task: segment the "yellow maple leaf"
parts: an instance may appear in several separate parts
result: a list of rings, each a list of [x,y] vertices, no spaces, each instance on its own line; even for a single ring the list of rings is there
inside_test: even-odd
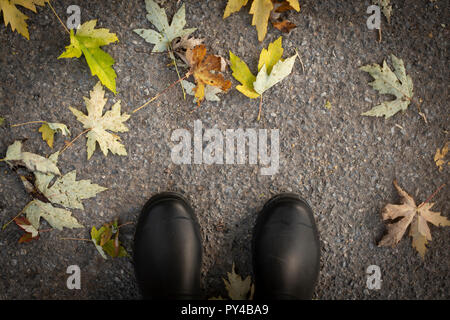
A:
[[[69,135],[70,135],[70,132],[66,125],[59,123],[54,123],[44,122],[41,126],[38,131],[42,133],[42,139],[47,142],[50,148],[53,148],[54,136],[57,131],[60,131],[64,136]]]
[[[281,5],[284,9],[282,10],[291,10],[300,11],[300,6],[298,0],[274,1],[276,0],[253,0],[249,13],[253,15],[252,25],[256,26],[259,41],[263,41],[267,33],[267,27],[269,19],[271,15],[272,11],[276,9],[274,3],[278,9]],[[227,5],[224,12],[223,18],[225,19],[233,13],[237,12],[244,6],[248,3],[248,0],[228,0]],[[280,30],[286,30],[288,31],[294,27],[295,25],[287,21],[283,23],[283,25],[278,24],[274,25]],[[287,27],[286,24],[290,24]]]
[[[46,2],[49,2],[49,0],[0,0],[0,12],[3,12],[4,23],[5,23],[6,28],[10,23],[12,31],[16,31],[15,30],[29,40],[29,34],[26,21],[29,17],[18,10],[16,6],[19,5],[36,13],[37,14],[36,5],[44,6]]]

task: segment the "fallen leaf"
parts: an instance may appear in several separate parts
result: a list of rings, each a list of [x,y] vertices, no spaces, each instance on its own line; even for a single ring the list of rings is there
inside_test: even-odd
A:
[[[54,136],[57,131],[60,131],[64,136],[69,135],[70,137],[70,132],[66,125],[59,123],[50,123],[46,122],[41,125],[41,126],[38,131],[42,133],[42,139],[47,142],[50,148],[53,148]]]
[[[97,193],[107,190],[107,188],[100,186],[96,184],[92,184],[90,180],[80,180],[76,181],[76,171],[73,170],[55,181],[51,187],[42,183],[39,185],[41,189],[39,189],[52,203],[61,205],[67,208],[78,209],[83,210],[82,200],[95,197]]]
[[[380,6],[381,10],[385,16],[389,24],[390,24],[390,20],[392,12],[392,7],[390,3],[390,0],[377,0],[373,3],[375,4],[379,6]]]
[[[394,115],[401,110],[406,110],[413,96],[413,85],[411,77],[406,75],[406,73],[403,60],[399,59],[393,55],[391,55],[392,63],[394,67],[394,73],[389,67],[385,61],[383,61],[383,66],[375,64],[363,66],[360,70],[367,72],[376,80],[368,84],[382,94],[389,94],[393,95],[397,98],[392,101],[383,102],[366,112],[362,113],[362,115],[369,116],[385,116],[386,119]]]
[[[447,141],[443,147],[442,146],[442,150],[438,149],[436,151],[434,158],[436,165],[441,173],[443,171],[443,167],[447,162],[444,160],[448,152],[449,148],[450,141]]]
[[[185,14],[185,7],[184,3],[174,16],[170,25],[169,25],[166,13],[159,5],[152,0],[146,0],[146,9],[148,13],[146,17],[157,29],[160,32],[150,29],[135,29],[133,31],[145,39],[146,41],[155,45],[152,52],[163,52],[168,50],[170,45],[175,38],[187,36],[196,30],[197,28],[183,29],[186,23]]]
[[[0,127],[4,125],[5,123],[5,118],[1,117],[0,118]]]
[[[22,144],[20,141],[16,141],[8,147],[4,160],[10,163],[14,163],[16,162],[23,165],[33,172],[50,173],[57,175],[60,175],[60,171],[52,161],[46,158],[36,154],[28,152],[21,152]]]
[[[14,222],[25,232],[19,240],[18,242],[20,243],[24,243],[39,239],[39,231],[24,217],[15,217]]]
[[[236,56],[230,51],[230,58],[231,68],[233,72],[233,77],[243,84],[236,87],[239,91],[250,98],[255,98],[260,96],[264,92],[286,77],[291,73],[297,54],[285,60],[281,59],[283,53],[282,42],[282,37],[280,37],[272,43],[269,44],[268,49],[264,48],[261,52],[258,65],[258,73],[256,77],[251,73],[247,65],[240,58]]]
[[[225,80],[223,76],[220,72],[222,68],[222,61],[221,57],[214,55],[206,55],[206,47],[203,45],[199,45],[192,49],[188,49],[186,53],[186,58],[190,66],[190,72],[194,77],[197,86],[193,90],[199,106],[205,96],[205,85],[215,86],[219,88],[223,91],[227,91],[231,86],[231,81]]]
[[[118,41],[116,34],[109,32],[109,30],[104,28],[94,29],[97,22],[97,20],[91,20],[82,24],[75,35],[73,29],[70,32],[70,45],[66,47],[66,51],[57,58],[79,58],[83,53],[93,76],[97,76],[103,85],[104,85],[114,93],[116,94],[116,83],[115,79],[117,76],[112,66],[115,61],[111,56],[99,47]]]
[[[270,14],[273,8],[272,0],[254,0],[250,9],[249,13],[253,15],[252,25],[256,26],[259,41],[263,41],[267,33],[267,27]]]
[[[128,128],[122,123],[129,119],[130,115],[125,113],[121,114],[120,111],[120,101],[116,102],[109,111],[102,115],[104,107],[108,99],[104,98],[105,92],[100,83],[97,83],[93,90],[90,93],[90,99],[84,98],[87,110],[87,115],[72,107],[68,107],[72,112],[83,125],[85,129],[89,129],[87,136],[87,157],[89,160],[96,148],[96,143],[97,141],[104,155],[107,156],[109,150],[114,154],[123,155],[127,155],[124,145],[119,142],[120,138],[116,135],[109,133],[106,129],[115,132],[127,132]]]
[[[400,241],[409,225],[411,225],[409,234],[412,238],[412,245],[424,259],[427,243],[432,240],[431,236],[431,232],[427,224],[428,221],[436,226],[450,226],[450,220],[440,215],[440,212],[434,212],[430,210],[435,203],[423,203],[416,207],[414,199],[407,193],[399,187],[396,180],[394,180],[394,185],[401,197],[401,205],[387,204],[382,211],[382,216],[383,220],[395,220],[396,222],[387,223],[387,233],[381,240],[378,245],[381,246],[394,246]]]
[[[296,27],[296,25],[287,20],[283,20],[278,22],[276,21],[272,23],[274,27],[284,33],[289,33],[290,31]]]
[[[220,98],[216,95],[219,93],[223,92],[220,88],[208,85],[206,85],[205,88],[205,99],[208,101],[220,101]],[[184,80],[182,80],[182,84],[187,94],[195,96],[195,90],[194,92],[195,85],[194,83]],[[194,97],[194,103],[197,103],[198,98]]]
[[[268,22],[270,17],[274,18],[273,13],[277,10],[281,12],[294,9],[292,10],[300,11],[300,6],[298,0],[289,0],[280,2],[276,0],[253,0],[249,13],[253,15],[252,25],[256,26],[259,41],[263,41],[267,33],[267,28]],[[228,0],[223,17],[225,19],[233,13],[238,11],[247,4],[248,0]],[[288,22],[281,25],[276,22],[279,30],[283,27],[288,28]],[[289,22],[290,25],[294,25],[292,24]]]
[[[95,184],[91,184],[90,180],[82,180],[76,181],[76,171],[74,170],[61,177],[56,176],[50,172],[43,173],[37,171],[33,172],[35,177],[33,185],[30,180],[21,175],[21,179],[27,191],[32,195],[34,199],[26,205],[23,211],[26,215],[26,217],[33,227],[38,231],[40,223],[40,217],[44,218],[52,227],[61,230],[64,228],[79,228],[83,227],[75,218],[71,216],[71,211],[64,209],[67,208],[84,209],[81,200],[93,197],[98,193],[107,189]],[[59,152],[56,152],[47,159],[55,168],[57,163]],[[54,204],[60,205],[66,208],[55,207]],[[51,181],[55,179],[54,183],[50,186]]]
[[[109,223],[105,223],[98,231],[94,226],[91,230],[91,239],[95,246],[98,251],[104,259],[107,259],[106,253],[113,258],[118,257],[124,257],[128,255],[124,247],[120,245],[119,236],[119,228],[116,220]]]
[[[174,52],[183,62],[187,67],[189,67],[189,63],[186,57],[186,53],[188,49],[192,49],[197,46],[202,44],[204,40],[205,39],[198,39],[193,37],[189,38],[188,36],[185,36],[181,38],[176,38],[172,43],[172,48]]]
[[[223,279],[226,289],[231,300],[252,300],[254,291],[254,284],[252,284],[250,276],[248,276],[244,279],[239,275],[235,273],[235,265],[233,262],[232,268],[232,272],[227,272],[227,280]]]
[[[34,228],[39,229],[40,221],[41,217],[47,221],[52,227],[59,230],[63,230],[63,227],[71,229],[74,228],[81,228],[83,227],[75,218],[71,216],[71,211],[62,208],[58,208],[53,206],[49,203],[42,202],[41,200],[35,199],[28,203],[23,211],[26,215],[27,218],[33,226]]]
[[[28,17],[20,11],[18,10],[16,6],[19,5],[36,13],[37,14],[36,5],[41,6],[45,6],[45,3],[50,1],[48,0],[0,0],[0,12],[3,12],[3,17],[6,28],[10,23],[13,33],[17,28],[17,32],[22,35],[29,41],[29,34],[26,21]]]

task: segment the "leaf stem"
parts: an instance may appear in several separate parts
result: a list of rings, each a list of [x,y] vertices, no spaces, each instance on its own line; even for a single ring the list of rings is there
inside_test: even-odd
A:
[[[426,201],[425,201],[421,204],[418,206],[421,207],[432,199],[446,184],[445,183],[443,184],[439,187],[438,188],[432,195],[428,197]]]
[[[26,209],[33,201],[30,201],[17,215],[8,222],[7,223],[3,225],[2,230],[3,230],[12,222],[22,214]]]
[[[262,98],[262,93],[260,96],[259,110],[257,118],[257,121],[260,121],[262,110],[262,103],[263,99]]]
[[[28,122],[16,124],[11,125],[11,127],[17,127],[30,124],[42,123],[46,123],[46,121],[30,121]]]
[[[133,224],[135,222],[130,221],[125,223],[124,223],[118,226],[117,228],[120,228],[127,225]]]
[[[61,24],[64,28],[67,33],[70,34],[70,32],[63,22],[62,21],[49,1],[49,3],[48,1],[49,6]]]
[[[177,65],[175,57],[174,52],[170,43],[169,42],[168,48],[169,46],[169,55],[172,60],[175,67],[175,69],[179,80],[181,78]],[[184,100],[186,100],[186,94],[183,86],[180,80],[180,85],[182,89]]]
[[[178,83],[187,78],[191,75],[191,72],[188,72],[184,77],[180,78],[165,89],[152,98],[148,101],[139,107],[132,111],[133,114],[143,108],[163,94],[168,90],[174,86]]]
[[[73,140],[66,144],[66,146],[60,151],[60,155],[61,154],[68,148],[80,137],[84,134],[90,131],[91,130],[93,129],[89,128],[85,130],[75,137]]]

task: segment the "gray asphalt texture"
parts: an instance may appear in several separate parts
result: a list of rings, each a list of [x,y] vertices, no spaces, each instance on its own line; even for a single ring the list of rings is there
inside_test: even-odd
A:
[[[252,275],[251,254],[252,229],[258,212],[269,198],[280,192],[295,192],[307,199],[313,208],[321,239],[321,269],[314,299],[446,299],[450,298],[449,229],[430,226],[433,238],[423,261],[411,244],[411,238],[406,235],[395,248],[376,247],[386,228],[379,214],[384,205],[400,201],[392,183],[394,179],[419,202],[424,201],[442,184],[448,182],[449,168],[440,173],[432,160],[436,150],[448,140],[449,56],[449,1],[392,1],[394,7],[390,26],[382,16],[382,43],[377,43],[378,33],[366,28],[368,1],[317,1],[303,0],[300,13],[292,12],[287,15],[298,27],[283,37],[284,57],[292,56],[297,48],[304,65],[304,73],[298,59],[291,75],[264,94],[262,121],[256,122],[259,101],[249,99],[233,88],[217,102],[204,102],[197,110],[190,96],[184,101],[180,87],[175,87],[146,108],[134,114],[126,124],[131,131],[119,135],[128,152],[127,156],[103,155],[98,149],[87,162],[84,136],[60,156],[58,165],[63,174],[77,169],[78,179],[88,179],[110,189],[84,201],[85,211],[73,210],[73,215],[87,228],[43,233],[37,242],[17,244],[21,232],[13,223],[0,233],[0,299],[139,299],[131,258],[103,260],[91,242],[60,240],[60,237],[89,238],[89,230],[117,217],[121,223],[136,222],[141,208],[150,196],[165,190],[179,191],[189,199],[199,219],[203,242],[202,286],[206,297],[226,295],[222,279],[235,261],[237,272],[244,276]],[[41,140],[37,125],[10,128],[11,124],[37,120],[66,123],[73,137],[84,129],[67,107],[72,106],[85,111],[83,99],[99,80],[91,76],[85,59],[57,59],[70,40],[48,6],[38,9],[38,15],[27,10],[30,42],[2,25],[0,29],[0,115],[7,119],[7,125],[0,128],[0,151],[2,155],[14,140],[27,138],[25,150],[49,156],[53,151]],[[54,2],[55,10],[66,20],[66,7],[74,3],[82,8],[82,22],[98,18],[98,27],[109,28],[121,41],[103,48],[116,59],[117,96],[107,90],[107,108],[120,99],[123,111],[128,113],[178,79],[166,54],[150,55],[152,47],[131,30],[138,28],[154,28],[147,20],[144,1],[71,1]],[[274,176],[261,176],[258,165],[175,165],[170,159],[171,131],[181,128],[191,129],[198,118],[206,129],[264,128],[280,130],[280,169]],[[260,50],[281,35],[270,24],[265,42],[259,43],[247,7],[223,21],[224,1],[186,0],[187,27],[198,27],[194,35],[205,39],[209,52],[226,56],[230,50],[247,62],[251,70],[256,70]],[[376,104],[391,97],[379,94],[367,84],[373,79],[358,67],[371,63],[382,63],[391,53],[402,59],[414,84],[414,102],[406,111],[388,119],[359,116]],[[2,225],[11,219],[31,200],[16,174],[1,161],[0,198],[0,221]],[[370,264],[381,267],[382,285],[381,290],[368,290],[366,270]],[[81,267],[81,290],[68,290],[66,269],[70,264]],[[449,193],[447,186],[433,198],[435,210],[448,217]],[[121,228],[121,241],[131,254],[135,223]],[[159,1],[171,18],[181,4],[176,1]],[[54,151],[64,147],[64,137],[56,134]],[[429,123],[417,113],[419,104]],[[323,107],[327,100],[332,104],[332,110]],[[44,230],[50,226],[41,219]],[[230,70],[226,72],[227,79],[232,79]]]

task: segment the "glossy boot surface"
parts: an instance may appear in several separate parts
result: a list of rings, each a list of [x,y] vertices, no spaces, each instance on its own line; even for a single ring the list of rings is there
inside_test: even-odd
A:
[[[176,193],[162,193],[151,198],[144,207],[140,215],[136,229],[134,244],[134,254],[135,272],[138,284],[144,299],[201,299],[200,282],[200,274],[202,255],[201,237],[198,225],[193,210],[187,201],[180,195]]]
[[[320,244],[312,210],[305,200],[294,194],[281,194],[269,200],[259,214],[254,230],[252,247],[253,251],[253,264],[255,279],[255,299],[311,299],[318,276],[320,265]]]

